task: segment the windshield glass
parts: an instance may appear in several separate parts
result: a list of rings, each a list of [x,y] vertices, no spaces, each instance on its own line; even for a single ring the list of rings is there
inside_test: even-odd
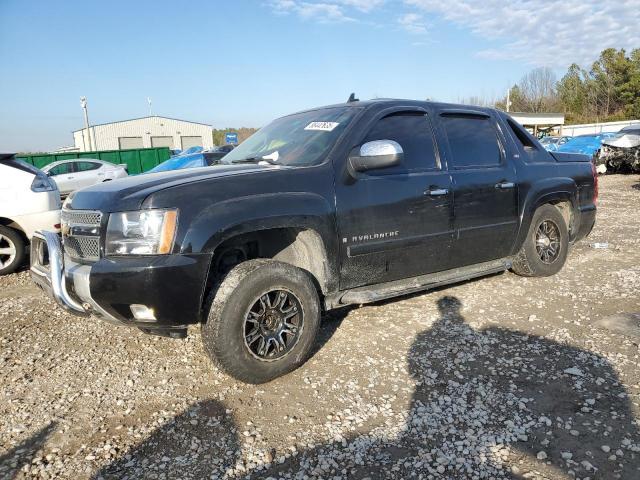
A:
[[[271,163],[289,166],[303,166],[316,165],[322,162],[341,133],[351,121],[358,110],[352,107],[335,107],[300,113],[280,118],[261,129],[233,150],[222,159],[221,163],[227,164],[234,163],[267,161]]]

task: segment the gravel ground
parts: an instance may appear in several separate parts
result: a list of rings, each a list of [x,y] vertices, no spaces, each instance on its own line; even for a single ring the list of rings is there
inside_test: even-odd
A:
[[[2,392],[0,403],[0,478],[512,478],[585,479],[640,478],[640,316],[632,315],[640,310],[640,183],[637,176],[603,176],[598,223],[591,237],[572,248],[565,269],[553,278],[525,279],[508,273],[379,304],[334,312],[325,319],[315,355],[302,369],[269,384],[255,387],[238,383],[216,371],[205,357],[198,328],[192,328],[186,341],[152,337],[139,332],[65,314],[31,284],[26,271],[0,279],[0,369]],[[591,248],[592,242],[609,242],[606,249]]]

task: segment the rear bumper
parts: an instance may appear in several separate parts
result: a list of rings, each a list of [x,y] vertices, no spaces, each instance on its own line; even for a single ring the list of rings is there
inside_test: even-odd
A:
[[[185,329],[188,324],[198,323],[201,319],[201,310],[211,255],[176,255],[104,259],[89,265],[75,263],[63,254],[58,234],[50,232],[37,232],[32,243],[31,266],[31,278],[64,309],[74,314],[84,316],[92,315],[113,323],[135,327],[162,334]],[[135,318],[130,308],[132,304],[143,305],[153,311],[154,318],[141,321]]]
[[[594,228],[596,219],[596,205],[591,205],[587,207],[580,207],[580,223],[575,236],[574,241],[578,241],[588,236]]]
[[[58,232],[60,227],[60,209],[58,209],[18,216],[13,219],[23,230],[26,236],[30,239],[34,236],[35,232],[39,230],[44,230]]]

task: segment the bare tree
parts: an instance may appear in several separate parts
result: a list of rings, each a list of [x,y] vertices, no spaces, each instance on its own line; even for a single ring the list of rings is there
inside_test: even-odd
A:
[[[557,105],[556,85],[557,80],[553,71],[547,67],[541,67],[533,70],[526,74],[520,81],[518,86],[526,105],[527,111],[536,112],[548,111]]]

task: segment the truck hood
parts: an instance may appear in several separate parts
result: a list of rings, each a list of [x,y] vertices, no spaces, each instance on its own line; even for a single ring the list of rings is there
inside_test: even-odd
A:
[[[238,165],[218,165],[206,167],[156,173],[150,173],[127,177],[103,183],[79,190],[70,194],[64,204],[65,208],[77,210],[99,210],[103,212],[125,211],[140,209],[145,199],[150,195],[163,189],[204,180],[248,174],[258,174],[277,168],[287,168],[277,166],[250,164],[242,164]]]

